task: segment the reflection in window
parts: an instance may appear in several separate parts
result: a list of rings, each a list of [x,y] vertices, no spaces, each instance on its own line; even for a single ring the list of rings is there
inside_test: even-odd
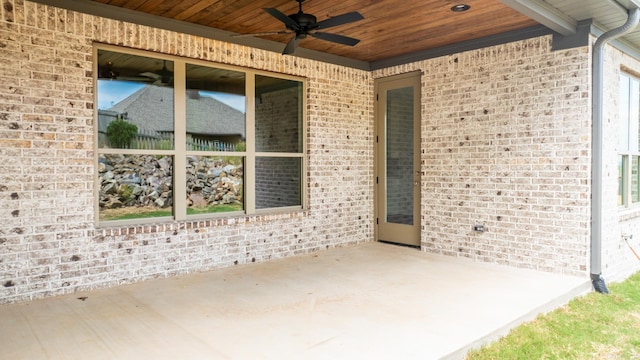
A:
[[[186,109],[187,151],[245,151],[245,74],[241,72],[202,66],[186,64]]]
[[[634,203],[640,202],[640,156],[632,156],[632,161],[631,172],[630,177],[631,175],[631,201]]]
[[[258,209],[302,206],[304,175],[303,113],[304,83],[298,80],[282,79],[223,66],[218,67],[202,62],[176,58],[172,60],[154,58],[154,54],[133,50],[129,53],[107,50],[105,45],[97,50],[97,163],[99,181],[96,186],[100,221],[169,217],[179,221],[221,214],[254,213]],[[248,93],[256,100],[254,109],[246,110],[248,84],[256,84]],[[174,84],[184,84],[175,89]]]
[[[387,176],[386,221],[392,223],[413,225],[414,221],[413,215],[414,199],[413,192],[409,190],[413,188],[413,179],[409,176],[400,176],[400,174],[410,174],[414,173],[413,160],[413,139],[414,133],[413,129],[414,117],[413,109],[414,99],[413,87],[406,87],[387,91],[386,118],[386,140],[387,154],[385,171]]]
[[[100,50],[97,55],[99,64],[97,88],[98,112],[98,148],[105,148],[168,150],[174,148],[174,101],[173,78],[173,62],[140,56],[110,52]]]
[[[619,124],[620,128],[618,145],[619,179],[618,204],[626,207],[636,203],[640,202],[640,87],[640,80],[625,74],[620,74]]]
[[[618,205],[623,205],[625,202],[624,198],[626,185],[625,185],[627,169],[626,168],[626,162],[627,164],[626,156],[618,156]]]
[[[187,156],[187,214],[217,213],[221,212],[240,211],[244,209],[243,203],[244,181],[244,169],[242,157],[223,157]]]
[[[256,75],[256,88],[255,92],[256,98],[255,118],[256,142],[256,151],[263,152],[279,152],[298,153],[302,152],[302,86],[301,82]]]
[[[121,220],[162,216],[171,216],[173,203],[173,157],[167,156],[116,154],[100,154],[98,161],[99,183],[99,217],[100,221],[109,220]]]
[[[259,157],[256,160],[256,208],[259,209],[292,206],[301,206],[301,158]]]

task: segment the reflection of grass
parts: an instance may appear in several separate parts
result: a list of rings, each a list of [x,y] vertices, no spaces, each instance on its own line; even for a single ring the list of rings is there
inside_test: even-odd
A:
[[[136,212],[124,211],[125,212],[111,211],[107,212],[105,211],[101,213],[101,220],[104,221],[122,220],[137,219],[159,217],[163,217],[172,216],[172,210],[145,210],[147,209]]]
[[[215,205],[207,207],[193,208],[187,208],[187,214],[190,215],[199,214],[224,212],[239,211],[243,210],[242,204],[225,204],[221,205]]]
[[[158,217],[168,217],[172,216],[172,209],[166,209],[160,210],[150,207],[139,208],[133,207],[128,207],[124,208],[118,209],[101,210],[100,215],[100,221],[106,221],[140,219]],[[187,208],[187,215],[191,215],[239,211],[243,210],[243,204],[225,204],[223,205],[215,205],[207,207],[195,208]]]

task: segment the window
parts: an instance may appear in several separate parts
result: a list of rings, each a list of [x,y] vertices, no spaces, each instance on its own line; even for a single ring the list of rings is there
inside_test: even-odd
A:
[[[618,205],[625,206],[640,202],[640,125],[640,80],[625,74],[622,74],[620,78],[620,129],[618,150],[619,154],[618,159]]]
[[[96,49],[97,67],[97,127],[97,178],[96,185],[98,222],[121,221],[140,222],[143,218],[180,220],[220,215],[250,214],[277,209],[299,209],[303,207],[305,163],[304,150],[304,88],[301,79],[272,75],[193,60],[169,57],[157,57],[141,51],[124,52],[112,46],[101,46]]]

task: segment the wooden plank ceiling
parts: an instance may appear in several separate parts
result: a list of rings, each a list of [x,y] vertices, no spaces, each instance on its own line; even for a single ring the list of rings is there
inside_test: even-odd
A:
[[[302,3],[304,13],[316,16],[318,21],[349,12],[356,11],[363,15],[364,20],[333,27],[323,31],[360,39],[360,43],[352,47],[309,37],[300,41],[299,47],[366,62],[373,62],[471,40],[538,25],[535,21],[519,13],[497,0],[307,0]],[[286,30],[283,23],[266,13],[262,8],[275,8],[287,15],[298,13],[298,3],[293,0],[91,0],[97,2],[153,15],[201,25],[242,34],[247,34]],[[291,39],[292,34],[263,36],[263,38],[279,42],[284,46]],[[470,10],[463,12],[452,12],[451,7],[462,3],[470,5]]]

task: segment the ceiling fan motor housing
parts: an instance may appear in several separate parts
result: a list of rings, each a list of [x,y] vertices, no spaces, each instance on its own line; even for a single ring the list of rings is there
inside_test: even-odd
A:
[[[318,26],[316,17],[310,14],[307,14],[302,12],[298,12],[298,13],[287,16],[299,25],[299,29],[296,29],[287,25],[286,27],[291,30],[295,31],[306,32],[316,29]]]

